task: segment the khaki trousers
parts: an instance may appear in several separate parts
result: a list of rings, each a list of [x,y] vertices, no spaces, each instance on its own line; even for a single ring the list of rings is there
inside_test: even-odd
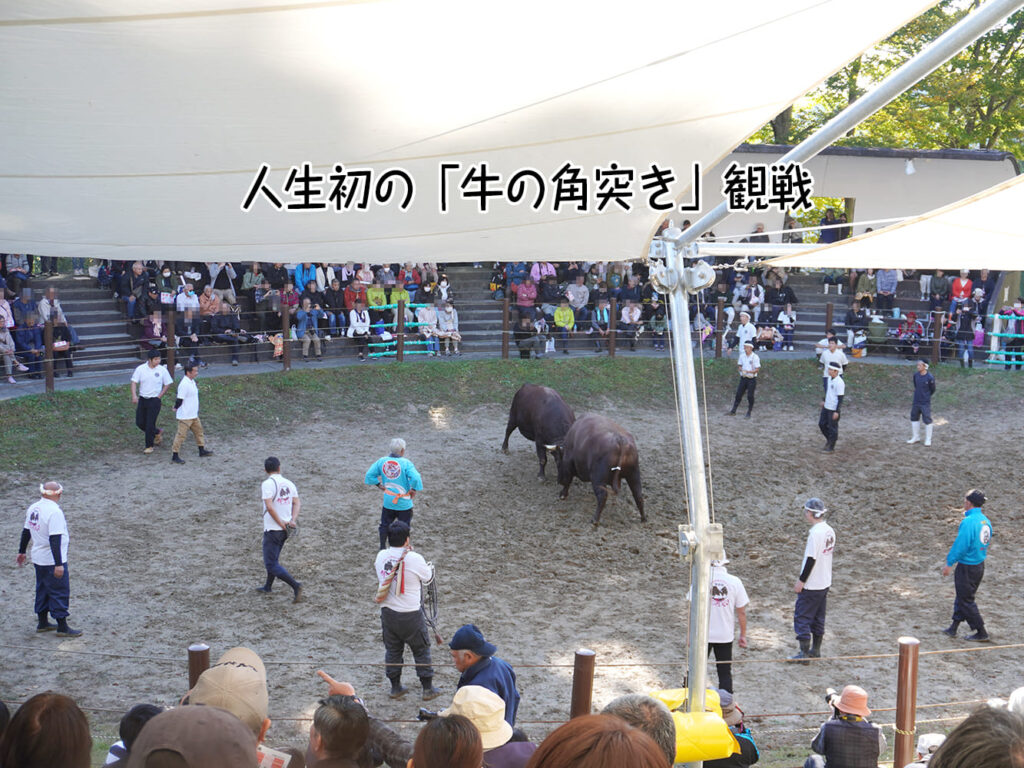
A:
[[[205,441],[203,429],[200,419],[198,417],[193,419],[179,419],[176,434],[173,442],[172,449],[172,453],[178,453],[189,431],[194,434],[197,444],[201,448],[205,446]]]

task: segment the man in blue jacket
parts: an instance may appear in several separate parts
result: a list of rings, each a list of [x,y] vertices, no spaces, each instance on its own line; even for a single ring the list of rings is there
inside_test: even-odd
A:
[[[957,536],[947,556],[946,564],[942,569],[942,575],[947,576],[955,568],[954,579],[956,592],[951,625],[942,631],[949,636],[956,637],[960,622],[966,621],[974,633],[963,638],[975,642],[989,642],[990,638],[985,628],[984,623],[975,601],[975,594],[984,576],[984,564],[992,534],[992,525],[981,509],[986,500],[984,493],[976,488],[966,493],[963,519],[960,523]]]
[[[461,674],[457,687],[461,688],[468,685],[480,686],[489,689],[501,697],[505,704],[505,719],[509,725],[514,726],[520,695],[516,687],[516,676],[511,666],[506,662],[494,656],[498,648],[485,640],[480,630],[474,624],[466,624],[457,630],[449,643],[455,666]]]
[[[384,550],[389,525],[397,519],[410,526],[413,513],[414,498],[417,492],[423,488],[421,476],[411,461],[405,458],[406,442],[399,437],[390,441],[389,455],[377,460],[367,471],[364,480],[365,484],[381,488],[384,493],[384,500],[379,528],[379,549]]]

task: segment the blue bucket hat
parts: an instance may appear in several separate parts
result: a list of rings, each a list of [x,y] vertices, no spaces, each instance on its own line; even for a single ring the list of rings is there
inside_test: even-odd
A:
[[[457,630],[449,643],[449,647],[453,650],[467,650],[481,657],[493,656],[497,651],[497,647],[486,641],[480,630],[474,624],[466,624]]]

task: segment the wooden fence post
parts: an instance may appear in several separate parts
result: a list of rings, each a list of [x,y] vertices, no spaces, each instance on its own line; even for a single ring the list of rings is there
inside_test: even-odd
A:
[[[503,360],[507,360],[509,356],[510,312],[510,300],[506,297],[503,301],[502,318],[502,331],[501,354]]]
[[[200,675],[210,667],[210,647],[204,643],[194,643],[188,647],[188,665],[189,687],[190,691],[195,686]]]
[[[167,361],[166,365],[169,372],[173,378],[175,369],[176,357],[176,345],[175,340],[176,330],[175,326],[176,320],[176,311],[173,303],[168,311],[167,326],[165,332],[168,340],[166,352],[167,352]]]
[[[932,364],[939,364],[941,355],[941,343],[942,331],[944,323],[944,312],[939,312],[932,325],[932,333],[933,339],[931,357]]]
[[[719,298],[717,302],[715,329],[715,358],[721,358],[722,354],[723,338],[723,320],[725,304],[724,298]]]
[[[570,718],[591,714],[593,685],[596,657],[595,651],[583,648],[576,651],[574,661],[570,714]]]
[[[905,766],[915,758],[915,738],[917,684],[918,678],[919,639],[905,636],[898,639],[899,649],[897,691],[894,760],[894,766]]]
[[[53,335],[53,324],[52,319],[45,322],[43,335],[44,337],[44,362],[45,392],[49,394],[54,393],[54,358]]]
[[[401,362],[404,360],[405,312],[405,304],[404,300],[397,301],[396,316],[396,334],[397,338],[396,349],[396,361]]]
[[[616,350],[617,318],[617,301],[615,297],[611,297],[609,303],[608,340],[608,352],[610,358],[614,358]]]
[[[283,337],[283,345],[282,349],[283,355],[283,370],[288,372],[291,368],[291,338],[290,313],[288,308],[282,301],[280,305],[281,321],[281,330]]]

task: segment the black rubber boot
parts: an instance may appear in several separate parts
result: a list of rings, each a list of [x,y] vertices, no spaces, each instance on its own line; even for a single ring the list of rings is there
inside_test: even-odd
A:
[[[808,659],[811,658],[810,645],[810,641],[806,640],[799,640],[800,647],[800,651],[793,656],[789,657],[791,661],[794,661],[805,665],[809,663]]]
[[[48,621],[48,611],[43,610],[37,614],[38,619],[36,632],[47,632],[57,629],[57,625],[53,624]]]
[[[200,446],[198,450],[198,456],[203,457],[211,456],[215,453],[211,450],[207,450],[204,446]]]
[[[408,691],[408,689],[402,686],[400,681],[400,677],[389,678],[391,685],[391,689],[389,693],[390,698],[395,699],[403,697]]]
[[[950,626],[942,630],[943,633],[952,638],[957,637],[958,628],[960,623],[961,622],[953,621]]]
[[[812,646],[810,652],[810,656],[814,658],[820,658],[821,654],[821,647],[823,639],[823,635],[812,635]]]
[[[441,695],[441,691],[433,686],[432,682],[433,678],[431,677],[424,677],[420,679],[422,687],[422,698],[424,702],[433,700]]]

